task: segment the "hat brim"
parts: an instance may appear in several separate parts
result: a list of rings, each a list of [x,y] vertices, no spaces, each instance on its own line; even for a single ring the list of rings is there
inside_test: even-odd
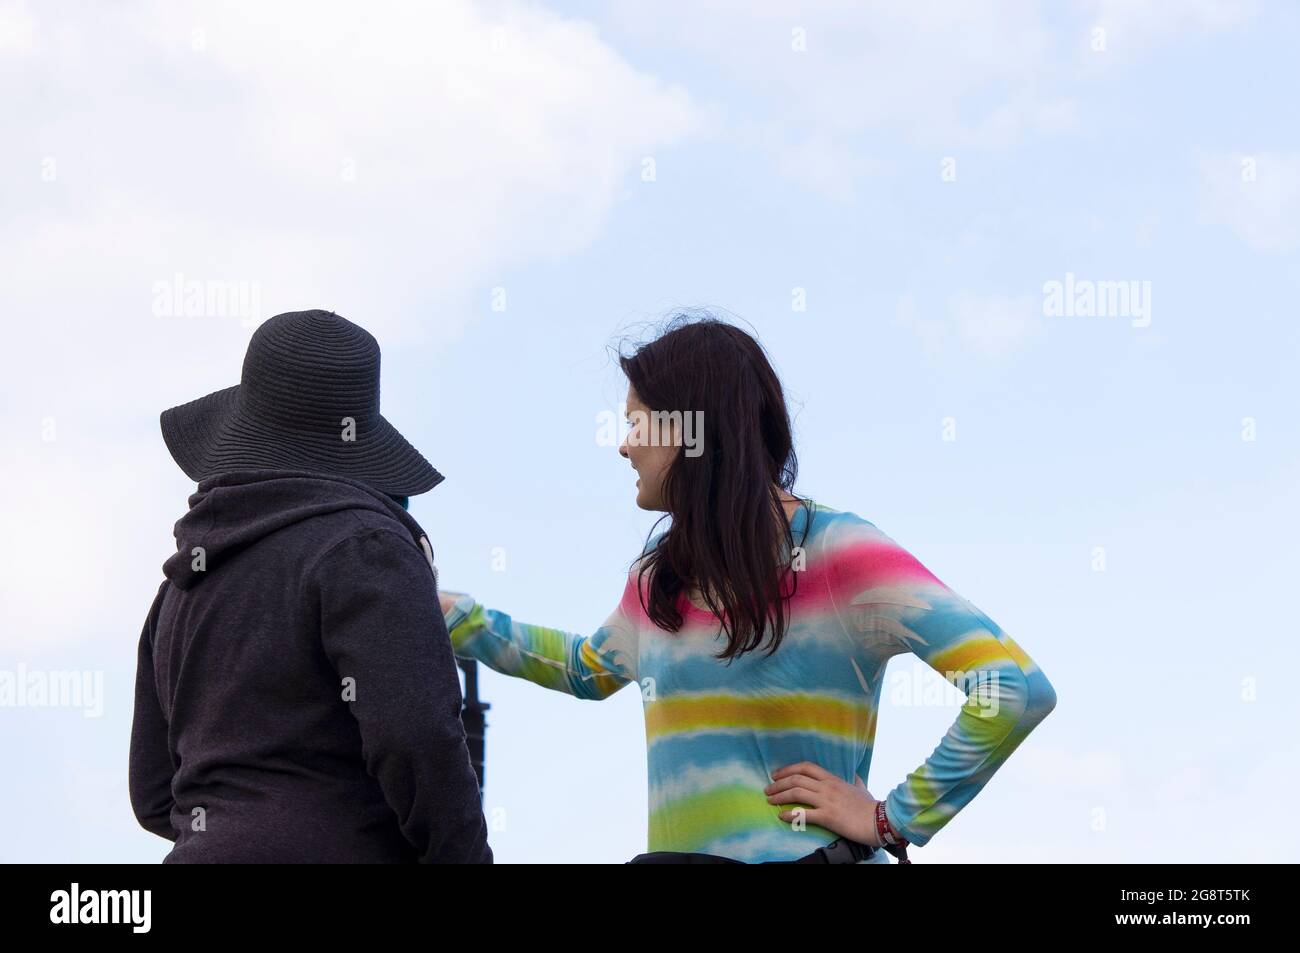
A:
[[[162,434],[172,457],[189,478],[198,482],[221,473],[246,469],[289,469],[341,476],[359,481],[387,494],[410,497],[427,492],[445,479],[382,415],[370,427],[358,428],[354,439],[346,442],[343,437],[283,430],[240,413],[238,384],[166,410],[160,416]]]

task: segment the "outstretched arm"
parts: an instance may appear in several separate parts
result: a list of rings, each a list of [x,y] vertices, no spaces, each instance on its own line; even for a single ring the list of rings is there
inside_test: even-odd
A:
[[[596,632],[589,636],[513,620],[509,614],[485,607],[466,594],[444,593],[444,610],[453,648],[458,656],[476,659],[496,671],[532,681],[539,685],[584,699],[595,700],[605,699],[636,678],[636,613],[640,611],[634,577],[630,575],[622,600]]]

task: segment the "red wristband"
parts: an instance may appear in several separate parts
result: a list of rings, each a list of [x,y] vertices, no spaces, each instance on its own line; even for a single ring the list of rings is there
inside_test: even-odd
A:
[[[884,801],[878,801],[876,812],[876,829],[882,845],[907,844],[906,840],[896,833],[889,821],[886,813]]]

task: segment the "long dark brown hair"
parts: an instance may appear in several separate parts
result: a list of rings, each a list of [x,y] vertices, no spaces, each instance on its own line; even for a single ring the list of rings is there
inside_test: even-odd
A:
[[[680,446],[664,476],[662,494],[671,527],[642,561],[639,576],[642,604],[649,618],[659,627],[676,633],[684,623],[679,600],[694,587],[719,621],[728,644],[717,658],[730,660],[759,647],[766,631],[771,633],[770,655],[777,650],[788,626],[787,599],[795,593],[797,575],[789,564],[794,543],[779,491],[791,492],[798,472],[791,423],[780,382],[761,345],[746,331],[709,315],[681,314],[670,320],[659,335],[618,360],[636,395],[652,411],[695,415],[701,426],[695,435],[703,451],[693,456]]]

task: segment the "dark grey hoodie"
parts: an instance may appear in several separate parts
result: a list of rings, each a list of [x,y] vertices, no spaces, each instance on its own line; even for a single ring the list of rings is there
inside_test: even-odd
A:
[[[492,862],[484,818],[459,714],[462,700],[456,665],[437,597],[432,551],[418,523],[391,498],[356,481],[291,471],[239,471],[201,482],[175,528],[178,550],[164,565],[165,577],[141,634],[130,758],[130,794],[136,816],[145,828],[177,843],[163,862]]]

